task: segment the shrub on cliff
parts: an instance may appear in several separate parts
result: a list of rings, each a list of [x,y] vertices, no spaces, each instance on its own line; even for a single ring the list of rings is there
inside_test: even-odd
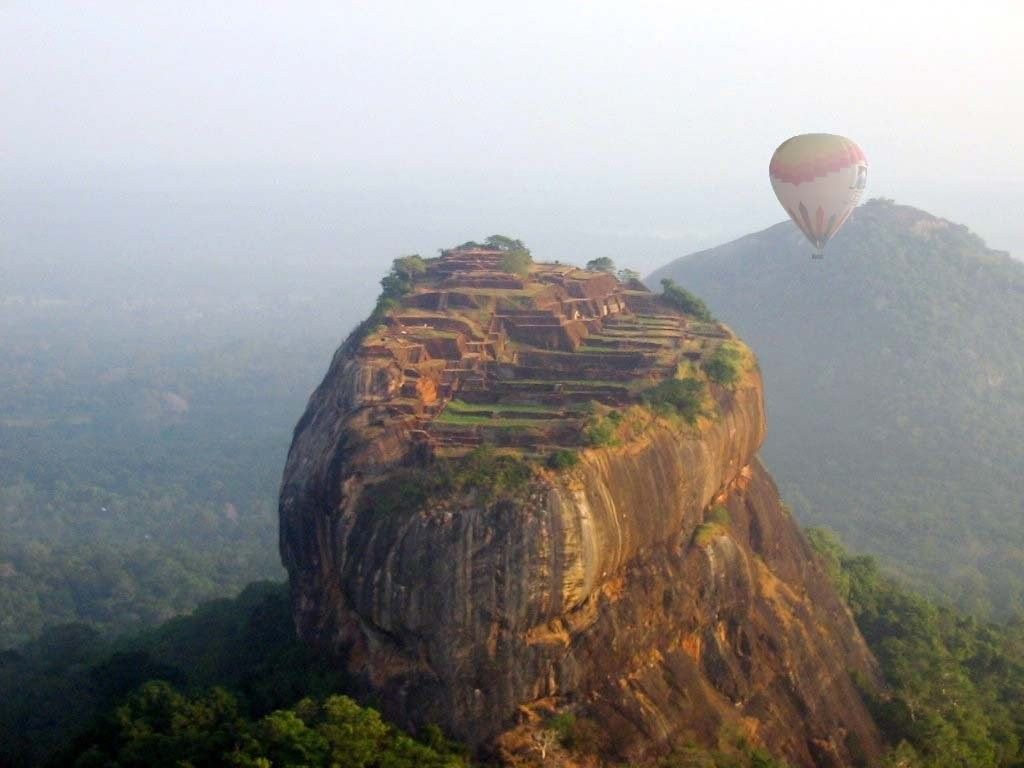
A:
[[[561,712],[548,719],[545,727],[555,734],[561,746],[570,751],[579,755],[601,755],[607,747],[608,737],[606,730],[589,718],[577,716],[570,712]]]
[[[549,468],[556,470],[563,470],[570,469],[578,465],[580,461],[579,456],[576,451],[569,449],[560,449],[553,452],[547,457],[546,464]]]
[[[529,273],[530,266],[532,263],[532,258],[527,250],[517,250],[506,253],[502,260],[502,270],[525,278]]]
[[[533,468],[524,460],[518,456],[498,453],[493,447],[485,444],[476,448],[465,456],[446,465],[443,471],[447,475],[446,482],[452,490],[459,492],[473,491],[486,502],[505,497],[513,497],[525,490],[534,475]]]
[[[382,323],[387,313],[398,307],[400,299],[412,291],[417,277],[426,272],[426,262],[417,254],[394,259],[391,270],[380,280],[382,291],[370,315],[355,328],[348,338],[347,343],[359,343]]]
[[[617,277],[628,289],[635,290],[647,290],[646,286],[642,283],[640,273],[635,270],[627,268],[622,268],[617,273]]]
[[[714,506],[710,509],[705,517],[707,522],[724,527],[728,527],[731,523],[731,518],[729,512],[724,506],[719,504]]]
[[[423,507],[432,495],[442,490],[443,477],[418,468],[398,469],[390,475],[387,480],[373,485],[372,492],[366,495],[366,503],[371,506],[375,514],[390,516],[414,511]]]
[[[494,234],[485,239],[485,246],[495,249],[508,252],[519,251],[525,252],[529,255],[529,250],[525,245],[522,240],[498,234]]]
[[[726,342],[718,347],[710,357],[703,365],[704,370],[711,381],[724,386],[732,386],[738,381],[740,374],[740,368],[742,360],[742,352],[730,342]]]
[[[613,410],[605,414],[594,414],[588,419],[583,431],[586,444],[592,447],[609,447],[619,444],[618,427],[622,422],[623,416],[621,412]]]
[[[689,291],[676,284],[673,280],[666,278],[661,281],[663,290],[661,297],[666,303],[684,313],[695,317],[699,320],[706,322],[713,322],[714,318],[707,306],[701,299]]]
[[[615,270],[615,265],[613,260],[608,257],[598,257],[587,262],[586,269],[590,271],[597,271],[609,273],[613,273]]]
[[[701,414],[705,387],[703,382],[697,379],[690,378],[678,379],[674,378],[665,380],[644,392],[644,401],[655,410],[660,412],[677,414],[692,425]]]
[[[533,262],[530,251],[521,240],[502,235],[495,234],[485,239],[484,246],[504,252],[501,267],[504,271],[526,278],[528,276],[530,267]],[[470,242],[462,246],[478,246],[478,244]]]
[[[711,543],[714,539],[727,533],[731,522],[731,518],[727,509],[721,505],[716,505],[706,512],[704,520],[696,529],[694,533],[693,541],[696,546],[702,547]]]
[[[396,300],[410,293],[417,277],[425,273],[426,265],[423,259],[416,254],[395,259],[392,264],[392,268],[381,281],[383,298]]]
[[[390,473],[387,479],[372,486],[372,491],[364,495],[365,502],[375,515],[406,515],[424,507],[433,499],[470,494],[485,503],[514,498],[526,490],[534,476],[535,467],[519,456],[500,453],[492,446],[484,444],[474,449],[461,458],[439,460],[428,468],[418,467],[399,469]]]
[[[411,281],[422,275],[426,272],[426,262],[418,253],[406,256],[393,260],[392,271],[406,277]]]

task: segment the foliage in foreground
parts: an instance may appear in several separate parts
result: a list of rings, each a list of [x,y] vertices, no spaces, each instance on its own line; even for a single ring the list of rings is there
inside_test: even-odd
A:
[[[69,626],[0,658],[0,765],[154,766],[209,765],[242,766],[330,765],[357,768],[420,766],[453,768],[470,764],[463,750],[429,725],[413,738],[384,721],[375,710],[357,705],[346,693],[358,690],[355,684],[294,640],[284,584],[253,584],[235,600],[218,600],[147,633],[112,644],[84,626]],[[782,768],[764,753],[746,743],[728,743],[723,752],[690,746],[663,758],[629,764],[655,768]],[[590,721],[566,716],[550,723],[559,750],[605,766],[605,739],[599,727]]]
[[[304,698],[290,708],[276,710],[255,721],[244,714],[236,697],[220,687],[194,696],[183,695],[166,682],[148,682],[82,740],[88,745],[72,764],[77,768],[147,766],[218,765],[242,768],[269,768],[273,766],[335,766],[347,768],[456,768],[467,764],[436,729],[430,729],[429,744],[421,743],[382,720],[377,711],[361,707],[346,696],[336,695],[320,700]]]
[[[872,557],[846,554],[835,535],[819,528],[807,531],[812,543],[825,560],[834,584],[849,604],[860,629],[880,663],[888,689],[877,695],[867,695],[873,714],[890,743],[898,745],[888,764],[908,768],[985,768],[1024,767],[1024,625],[1002,627],[962,616],[906,589],[882,573]]]
[[[145,681],[161,679],[194,694],[216,685],[227,688],[244,703],[244,714],[257,719],[276,709],[290,706],[305,696],[321,698],[350,686],[350,681],[295,640],[285,585],[265,582],[250,585],[237,598],[216,600],[199,607],[192,615],[177,618],[157,628],[122,640],[110,641],[88,626],[76,624],[52,628],[34,641],[0,655],[0,766],[39,765]],[[57,759],[54,764],[66,764],[69,759]]]
[[[275,584],[255,584],[235,600],[219,600],[145,634],[112,645],[84,626],[68,626],[0,658],[0,765],[54,764],[107,765],[219,764],[232,765],[324,764],[342,754],[340,744],[355,760],[367,743],[375,745],[382,762],[336,762],[341,765],[462,765],[465,758],[433,729],[426,729],[418,742],[383,722],[377,714],[337,695],[355,690],[353,684],[294,640],[285,588]],[[903,589],[881,573],[872,558],[847,555],[830,534],[812,530],[809,534],[881,665],[889,689],[868,699],[883,732],[895,748],[887,765],[908,768],[1009,768],[1023,764],[1024,719],[1024,626],[1002,628],[959,616]],[[780,765],[763,752],[732,745],[724,752],[692,747],[652,763],[660,768],[767,768]],[[576,754],[600,755],[600,734],[583,722],[553,723],[563,749]],[[728,513],[714,507],[707,515],[708,525],[728,526]]]
[[[357,686],[328,661],[318,657],[295,639],[285,585],[261,583],[251,585],[237,599],[213,601],[156,629],[116,643],[102,640],[95,631],[78,624],[56,629],[32,643],[0,656],[0,765],[160,766],[201,765],[267,766],[287,765],[372,767],[463,766],[462,753],[435,728],[424,728],[419,742],[383,721],[377,711],[359,706],[341,693],[357,690]]]

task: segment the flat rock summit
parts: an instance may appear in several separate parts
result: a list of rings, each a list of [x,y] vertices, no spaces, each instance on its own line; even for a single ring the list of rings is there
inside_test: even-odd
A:
[[[601,753],[628,759],[652,758],[684,743],[716,744],[739,736],[801,766],[876,765],[883,750],[880,737],[855,685],[879,686],[875,661],[756,454],[766,434],[763,388],[756,358],[730,330],[712,319],[701,302],[670,282],[661,295],[607,272],[535,262],[516,240],[495,247],[459,246],[431,259],[397,259],[374,313],[342,344],[295,430],[280,495],[280,545],[289,577],[294,618],[301,637],[338,661],[396,721],[413,727],[434,723],[493,759],[510,763],[532,750],[553,718],[567,714],[586,724]]]

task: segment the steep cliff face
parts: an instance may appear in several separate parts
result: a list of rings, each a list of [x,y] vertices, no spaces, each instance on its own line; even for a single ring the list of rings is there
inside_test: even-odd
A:
[[[841,766],[879,758],[879,736],[849,676],[854,670],[870,682],[877,678],[870,654],[755,455],[766,433],[762,387],[755,368],[730,389],[711,385],[716,413],[692,426],[661,418],[620,446],[579,449],[580,463],[568,471],[539,470],[519,495],[488,504],[474,493],[382,512],[368,500],[397,475],[396,468],[431,461],[430,447],[415,438],[419,424],[381,419],[379,409],[407,384],[401,365],[361,356],[353,342],[340,350],[299,425],[286,469],[281,498],[281,548],[290,579],[295,620],[302,637],[332,652],[373,687],[390,716],[411,724],[435,722],[474,745],[501,751],[516,728],[531,728],[543,711],[568,710],[601,724],[610,754],[653,754],[684,738],[712,743],[724,732],[740,733],[801,765]]]

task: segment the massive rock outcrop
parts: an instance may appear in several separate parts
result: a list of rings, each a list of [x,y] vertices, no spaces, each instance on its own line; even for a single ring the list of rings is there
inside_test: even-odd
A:
[[[369,332],[354,336],[340,349],[296,430],[281,492],[281,544],[298,632],[366,680],[389,715],[407,724],[437,723],[470,744],[499,753],[550,713],[567,710],[600,724],[608,754],[652,756],[685,739],[713,744],[723,733],[740,734],[799,765],[841,766],[878,761],[880,738],[851,678],[853,671],[871,686],[876,680],[875,662],[756,455],[765,434],[763,391],[756,365],[749,365],[728,388],[708,380],[706,415],[693,422],[657,416],[640,404],[639,391],[689,365],[691,374],[730,335],[727,329],[695,321],[639,291],[627,291],[613,278],[535,268],[519,287],[497,286],[496,295],[544,281],[537,304],[512,310],[480,297],[500,277],[456,250],[429,265],[426,277]],[[436,466],[486,438],[527,456],[572,443],[590,413],[613,407],[632,413],[633,428],[619,443],[574,446],[579,462],[559,471],[538,467],[515,494],[494,500],[466,488],[446,499],[412,494],[406,507],[374,503],[389,486],[409,481],[403,468]],[[417,334],[427,343],[410,350],[408,311],[431,303],[431,319]],[[603,386],[588,366],[614,341]],[[458,407],[457,432],[435,429],[441,413]],[[599,404],[577,412],[575,381]],[[475,306],[454,308],[448,293],[474,297]],[[535,358],[553,347],[559,357]]]

